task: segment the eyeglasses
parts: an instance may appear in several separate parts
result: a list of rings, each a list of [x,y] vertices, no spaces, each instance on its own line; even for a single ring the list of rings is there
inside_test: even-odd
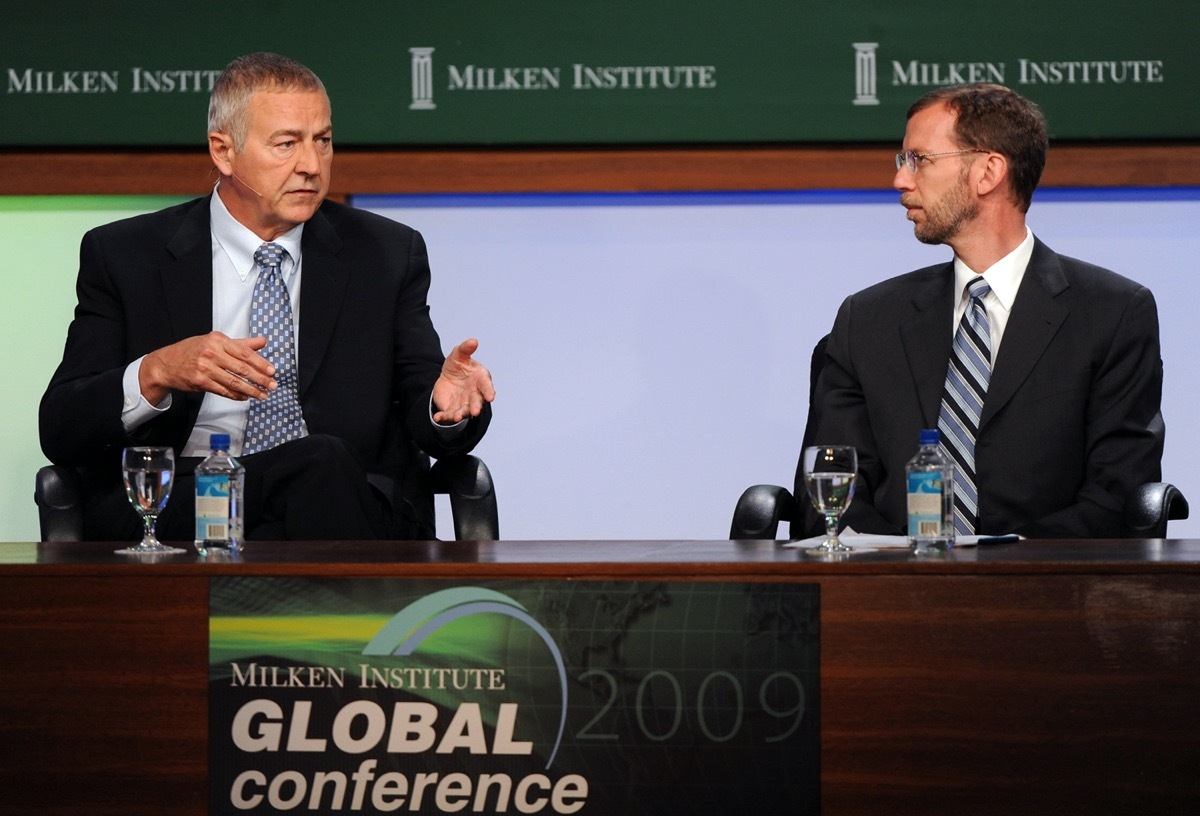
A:
[[[979,149],[966,149],[962,150],[923,154],[918,154],[911,150],[906,150],[895,155],[896,170],[907,168],[910,173],[915,174],[924,163],[935,157],[958,155],[970,153],[987,153],[991,151]]]

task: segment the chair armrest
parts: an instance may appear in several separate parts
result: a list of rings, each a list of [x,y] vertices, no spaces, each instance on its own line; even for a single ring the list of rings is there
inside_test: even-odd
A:
[[[798,509],[796,502],[790,491],[782,487],[771,485],[755,485],[746,489],[738,500],[734,511],[730,534],[732,540],[765,539],[777,539],[778,524],[782,521],[791,521],[795,519]]]
[[[429,473],[433,493],[449,495],[456,540],[493,541],[499,539],[497,503],[491,474],[485,463],[480,459],[471,455],[444,457],[434,463]]]
[[[1153,538],[1165,538],[1167,534],[1167,524],[1169,520],[1180,520],[1189,518],[1189,509],[1187,501],[1183,494],[1172,484],[1160,482],[1142,484],[1130,495],[1126,503],[1123,520],[1126,535],[1130,537]]]
[[[36,473],[34,499],[38,508],[41,537],[42,541],[82,541],[83,528],[81,498],[82,492],[80,476],[75,469],[56,465],[48,465],[40,468]]]

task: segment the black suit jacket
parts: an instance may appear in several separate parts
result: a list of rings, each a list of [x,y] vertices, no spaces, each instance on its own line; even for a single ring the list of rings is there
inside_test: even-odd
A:
[[[1156,306],[1149,289],[1107,270],[1056,254],[1038,240],[1014,302],[986,394],[976,446],[976,465],[980,502],[980,534],[1018,533],[1033,537],[1107,537],[1120,535],[1124,500],[1138,484],[1160,479],[1162,440],[1148,429],[1160,408],[1162,375]],[[917,450],[919,430],[936,427],[953,336],[953,264],[947,262],[883,282],[847,298],[835,319],[816,392],[819,415],[813,441],[817,444],[849,443],[859,448],[860,480],[844,521],[858,532],[900,534],[906,529],[906,463]],[[806,533],[819,532],[819,520],[810,513]],[[803,497],[802,475],[798,468],[796,491]]]
[[[299,397],[309,432],[338,436],[356,452],[372,480],[416,526],[412,534],[432,537],[432,504],[409,507],[412,474],[426,462],[420,451],[435,457],[469,451],[481,438],[490,418],[490,405],[451,446],[437,435],[428,417],[428,403],[444,357],[426,302],[430,275],[424,242],[418,232],[383,217],[327,201],[305,226],[302,237],[303,273],[299,331]],[[88,232],[82,240],[75,315],[68,332],[63,359],[42,399],[39,418],[42,450],[53,463],[91,468],[99,481],[119,490],[119,450],[130,444],[159,444],[181,450],[193,428],[203,395],[174,393],[169,411],[128,435],[121,422],[122,377],[127,364],[150,351],[211,330],[213,301],[209,199],[205,197],[165,210],[112,223]]]

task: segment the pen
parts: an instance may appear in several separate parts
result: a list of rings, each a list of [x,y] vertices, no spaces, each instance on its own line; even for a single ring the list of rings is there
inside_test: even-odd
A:
[[[988,545],[1018,542],[1020,538],[1017,534],[1008,534],[1010,535],[992,536],[985,536],[978,539],[978,545]]]

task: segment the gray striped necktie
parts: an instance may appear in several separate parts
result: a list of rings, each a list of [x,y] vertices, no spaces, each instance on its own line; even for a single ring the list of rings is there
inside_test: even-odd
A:
[[[298,372],[290,298],[283,280],[281,265],[286,252],[280,245],[270,242],[259,246],[254,255],[259,271],[252,297],[250,324],[250,336],[266,336],[267,344],[260,354],[275,365],[278,388],[264,401],[251,399],[243,453],[249,454],[273,448],[282,443],[303,436],[303,420],[301,407],[298,401]]]
[[[938,423],[943,446],[957,464],[954,485],[954,523],[958,534],[976,533],[978,518],[978,496],[975,467],[975,444],[984,398],[989,384],[992,361],[990,329],[982,298],[991,290],[989,284],[979,275],[967,287],[970,299],[957,330],[949,363]]]

